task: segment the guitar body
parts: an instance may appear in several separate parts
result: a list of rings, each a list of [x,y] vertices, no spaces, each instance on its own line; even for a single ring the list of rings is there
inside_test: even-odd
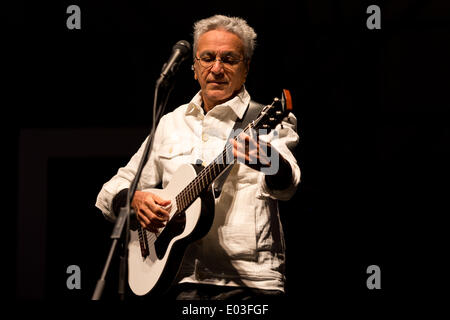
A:
[[[214,216],[214,199],[212,193],[208,191],[204,192],[183,212],[177,212],[177,207],[175,197],[195,178],[202,167],[197,165],[184,164],[176,171],[167,187],[163,189],[148,189],[144,190],[155,194],[166,200],[171,200],[170,219],[167,224],[158,235],[145,230],[148,246],[148,255],[143,257],[140,239],[138,230],[130,232],[128,263],[129,286],[136,295],[155,294],[161,293],[168,289],[175,279],[180,267],[187,246],[192,242],[204,236],[210,229]]]

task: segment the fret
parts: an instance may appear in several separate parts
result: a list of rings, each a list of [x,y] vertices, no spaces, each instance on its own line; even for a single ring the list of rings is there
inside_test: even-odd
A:
[[[199,180],[201,181],[199,181],[200,183],[200,193],[203,191],[206,185],[204,179],[204,178],[202,175]]]
[[[195,200],[197,192],[196,193],[196,188],[197,184],[194,179],[193,183],[193,187],[189,195],[189,201],[190,199],[189,204],[190,204]]]
[[[203,172],[205,173],[203,174],[201,179],[203,183],[202,184],[202,190],[205,190],[208,186],[210,183],[209,178],[208,180],[207,172]]]
[[[188,188],[185,192],[185,199],[184,208],[186,209],[188,207],[190,200],[189,201],[190,197],[190,193]]]
[[[214,181],[214,177],[213,173],[211,169],[211,166],[209,166],[207,172],[207,174],[208,184],[212,183]]]
[[[214,177],[215,179],[218,175],[218,173],[216,173],[216,169],[215,162],[213,162],[212,166]]]
[[[201,191],[202,192],[204,191],[208,183],[206,182],[208,182],[206,177],[205,176],[204,172],[200,177],[200,181]]]
[[[211,168],[212,167],[208,166],[207,170],[209,174],[209,179],[211,183],[214,179],[212,177]]]
[[[226,165],[224,163],[220,163],[219,165],[218,163],[219,171],[222,172],[223,171]]]
[[[211,178],[212,182],[215,178],[215,174],[213,168],[213,166],[214,162],[212,162],[209,166],[208,168],[210,173]]]
[[[215,166],[217,170],[217,175],[216,173],[215,178],[217,178],[220,174],[221,173],[220,166],[220,162],[221,162],[219,158],[217,158],[214,162],[214,166]]]
[[[175,197],[176,206],[177,208],[181,208],[180,201],[179,200],[180,194]]]
[[[197,178],[197,182],[198,190],[197,195],[198,195],[202,192],[203,188],[203,184],[202,181],[203,183],[201,176],[198,176]]]
[[[193,180],[192,185],[193,183],[193,193],[194,195],[198,194],[198,189],[197,191],[198,183],[198,177],[197,177]]]
[[[183,190],[182,195],[182,205],[183,211],[187,206],[187,192],[186,194],[185,190]]]
[[[214,179],[217,178],[220,172],[218,169],[217,164],[216,162],[213,162],[213,167]]]
[[[217,169],[217,173],[216,177],[220,175],[221,172],[220,165],[219,163],[215,163],[215,165]]]
[[[188,207],[193,200],[192,195],[193,197],[193,192],[192,187],[193,189],[192,182],[189,186],[188,190],[187,195],[186,207]]]
[[[188,185],[184,191],[183,189],[184,197],[184,204],[183,206],[185,210],[188,206],[189,202],[189,193],[190,195],[189,191],[190,185]]]
[[[176,197],[179,198],[180,203],[178,207],[178,208],[183,209],[184,207],[184,192],[180,192],[178,196]],[[181,209],[180,211],[182,211]]]
[[[204,183],[204,188],[205,188],[209,185],[210,181],[210,180],[208,176],[208,171],[206,167],[202,173],[202,179]]]
[[[213,182],[215,177],[213,171],[212,172],[212,168],[211,164],[208,168],[209,175],[209,179],[211,183]]]
[[[205,184],[204,183],[203,176],[199,176],[199,195],[204,189]]]
[[[177,208],[181,209],[183,207],[182,200],[182,193],[179,193],[176,197],[177,204]]]
[[[185,210],[186,206],[186,201],[187,203],[186,196],[187,196],[185,191],[184,189],[181,193],[182,195],[182,207],[181,205],[182,210],[179,211],[181,211]]]
[[[202,187],[202,182],[201,177],[198,176],[196,180],[197,180],[196,182],[197,186],[197,190],[196,195],[198,196],[201,192],[203,188]]]
[[[179,209],[179,211],[183,211],[184,209],[184,192],[181,192],[179,195],[180,203],[178,207]]]
[[[212,182],[212,177],[210,167],[210,165],[208,165],[205,169],[205,178],[207,182],[207,186],[208,185]]]
[[[186,196],[185,192],[182,192],[181,194],[182,196],[181,207],[182,211],[181,209],[182,212],[186,207]]]
[[[191,200],[192,190],[192,185],[190,184],[189,183],[188,188],[186,191],[186,202],[185,207],[186,209],[189,205]]]

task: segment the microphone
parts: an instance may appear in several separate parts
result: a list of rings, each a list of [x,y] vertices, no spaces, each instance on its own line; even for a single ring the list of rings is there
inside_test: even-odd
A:
[[[172,54],[167,63],[164,64],[158,82],[161,82],[169,78],[174,74],[175,74],[178,69],[179,65],[186,59],[191,51],[191,46],[189,42],[184,40],[179,40],[173,47]]]

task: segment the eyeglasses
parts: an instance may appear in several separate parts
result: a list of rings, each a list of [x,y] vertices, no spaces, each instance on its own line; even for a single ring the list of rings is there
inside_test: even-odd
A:
[[[215,63],[217,61],[218,61],[223,64],[224,67],[228,68],[232,68],[240,62],[246,60],[244,59],[237,59],[231,56],[225,56],[219,59],[212,56],[204,56],[199,58],[195,57],[195,59],[199,62],[202,67],[207,69],[212,67]]]

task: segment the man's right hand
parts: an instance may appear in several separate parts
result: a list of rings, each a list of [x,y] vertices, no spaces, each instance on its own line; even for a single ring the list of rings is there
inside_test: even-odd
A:
[[[158,229],[164,227],[169,218],[169,212],[162,208],[172,203],[168,200],[164,200],[155,194],[148,192],[136,191],[131,205],[135,211],[138,220],[143,228],[156,233]]]

